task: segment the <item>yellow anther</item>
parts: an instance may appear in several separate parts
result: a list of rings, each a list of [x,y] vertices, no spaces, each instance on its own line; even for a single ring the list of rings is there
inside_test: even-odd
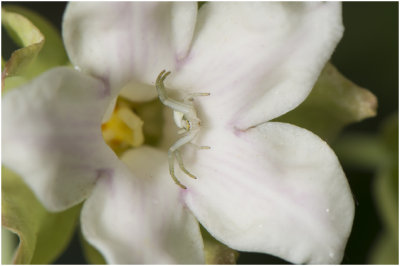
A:
[[[121,102],[117,102],[116,106],[111,117],[107,122],[102,125],[102,131],[103,137],[107,144],[117,153],[131,147],[137,147],[144,143],[143,126],[143,121],[125,104]]]

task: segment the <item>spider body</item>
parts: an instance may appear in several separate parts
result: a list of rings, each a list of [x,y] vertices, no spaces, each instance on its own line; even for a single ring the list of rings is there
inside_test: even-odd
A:
[[[175,124],[180,128],[177,134],[184,134],[184,136],[178,140],[169,148],[168,153],[169,171],[172,178],[177,185],[184,189],[187,189],[176,177],[174,168],[176,159],[181,170],[190,177],[196,179],[196,177],[187,170],[184,166],[182,158],[180,154],[179,149],[184,145],[191,142],[197,135],[200,129],[200,120],[197,115],[193,102],[193,96],[207,96],[211,94],[207,93],[203,93],[193,94],[182,102],[173,99],[168,96],[164,86],[164,81],[171,72],[163,70],[158,76],[156,80],[156,88],[161,102],[173,110]],[[209,149],[209,147],[201,146],[202,149]]]

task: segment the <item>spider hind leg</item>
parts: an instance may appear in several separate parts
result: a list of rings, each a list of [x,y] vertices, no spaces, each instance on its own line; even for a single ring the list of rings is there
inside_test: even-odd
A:
[[[197,177],[190,173],[184,166],[184,164],[179,150],[177,150],[176,152],[175,150],[175,155],[178,162],[178,164],[181,169],[185,174],[194,179],[197,179]]]
[[[170,175],[176,184],[182,188],[183,189],[187,189],[187,187],[182,184],[177,178],[175,174],[174,164],[175,162],[175,151],[171,151],[171,149],[168,153],[168,157],[169,169]]]
[[[179,165],[183,172],[184,172],[189,176],[195,179],[197,178],[192,174],[184,167],[182,158],[181,157],[178,150],[179,148],[193,140],[193,139],[196,135],[197,131],[194,132],[190,132],[185,136],[176,141],[170,148],[168,152],[169,171],[171,176],[177,185],[179,185],[181,188],[186,189],[186,188],[187,187],[180,183],[180,182],[175,175],[175,159],[177,159]]]

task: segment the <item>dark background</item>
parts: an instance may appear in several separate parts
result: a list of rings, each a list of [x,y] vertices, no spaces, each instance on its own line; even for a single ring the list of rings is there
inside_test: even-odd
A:
[[[338,46],[331,60],[336,67],[347,77],[357,84],[372,91],[378,97],[378,116],[347,127],[342,134],[349,132],[363,132],[376,133],[381,122],[389,115],[398,111],[398,2],[344,2],[343,7],[343,19],[345,27],[344,37]],[[354,225],[346,250],[343,262],[345,264],[363,264],[368,263],[367,259],[372,246],[381,230],[381,222],[377,214],[372,195],[372,181],[374,176],[372,172],[344,168],[347,175],[357,204]],[[18,4],[36,11],[46,17],[61,30],[61,21],[66,2],[19,2]],[[81,264],[86,263],[80,248],[78,233],[66,251],[55,263],[59,264]],[[286,262],[277,258],[263,254],[241,253],[238,264],[278,264]],[[8,58],[7,53],[3,48],[2,52],[3,58]]]

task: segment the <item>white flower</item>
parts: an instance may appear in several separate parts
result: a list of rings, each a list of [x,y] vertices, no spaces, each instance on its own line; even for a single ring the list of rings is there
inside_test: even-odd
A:
[[[325,142],[310,132],[292,125],[268,121],[293,109],[307,97],[322,68],[329,58],[342,34],[341,7],[339,3],[207,3],[197,10],[197,3],[71,2],[66,10],[63,27],[63,37],[70,60],[80,71],[63,67],[50,70],[28,84],[10,92],[3,98],[3,163],[21,175],[44,205],[51,211],[64,210],[86,199],[81,216],[84,237],[103,254],[108,263],[204,263],[203,246],[197,220],[218,240],[237,250],[269,253],[295,263],[340,263],[352,225],[354,205],[348,184],[337,158]],[[202,123],[200,132],[194,143],[212,147],[205,151],[185,145],[182,150],[185,166],[199,178],[195,180],[177,172],[177,177],[189,188],[183,189],[174,184],[169,174],[166,151],[146,146],[130,150],[119,159],[104,142],[100,128],[106,110],[119,93],[135,101],[154,99],[157,95],[154,85],[156,77],[164,68],[173,72],[165,82],[167,88],[179,97],[188,93],[207,92],[212,95],[195,100],[195,106]]]

